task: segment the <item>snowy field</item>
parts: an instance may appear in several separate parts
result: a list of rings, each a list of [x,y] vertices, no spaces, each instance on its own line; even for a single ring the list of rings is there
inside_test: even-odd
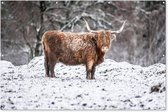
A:
[[[55,70],[56,74],[56,78],[49,78],[45,77],[45,73],[43,63],[43,57],[41,56],[33,59],[28,65],[18,66],[14,66],[9,62],[1,60],[0,63],[0,71],[1,77],[0,81],[1,95],[1,110],[20,109],[48,109],[77,110],[94,110],[92,109],[101,110],[119,110],[123,109],[132,110],[142,110],[146,109],[155,110],[166,110],[166,66],[163,64],[158,64],[152,65],[148,67],[143,67],[131,64],[124,62],[119,63],[109,59],[106,59],[104,63],[98,66],[95,74],[96,80],[86,80],[85,66],[66,66],[60,63],[56,65]]]

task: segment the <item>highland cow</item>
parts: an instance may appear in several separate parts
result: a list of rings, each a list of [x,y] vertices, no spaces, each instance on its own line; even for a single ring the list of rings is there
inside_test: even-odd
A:
[[[91,30],[87,22],[85,21],[86,22],[86,26],[89,32],[79,33],[66,32],[56,31],[48,31],[43,34],[42,41],[45,60],[44,64],[47,78],[48,77],[55,77],[54,70],[56,63],[61,62],[65,64],[66,65],[75,65],[84,64],[86,67],[86,78],[89,79],[95,79],[94,73],[95,73],[96,66],[100,64],[104,61],[105,53],[110,49],[112,41],[116,38],[115,34],[120,33],[123,29],[125,24],[125,20],[121,28],[117,31],[103,30],[95,31]]]

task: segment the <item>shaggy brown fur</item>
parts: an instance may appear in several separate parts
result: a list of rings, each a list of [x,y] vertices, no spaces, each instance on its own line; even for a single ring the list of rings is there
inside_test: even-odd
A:
[[[107,47],[105,48],[110,49],[112,39],[112,35],[111,33],[107,31],[103,31],[92,33],[75,33],[67,32],[53,31],[49,31],[45,33],[42,38],[43,48],[45,56],[45,64],[46,76],[50,77],[54,77],[54,67],[56,63],[61,62],[67,65],[73,65],[84,64],[86,65],[87,75],[87,79],[93,79],[95,78],[94,75],[96,65],[97,65],[103,62],[105,53],[107,51],[103,51],[102,48]]]
[[[112,40],[116,37],[115,35],[116,31],[114,32],[109,31],[111,30],[100,30],[102,31],[97,31],[81,33],[64,32],[58,31],[48,31],[44,33],[42,39],[43,49],[45,57],[45,61],[44,65],[45,65],[46,76],[49,77],[55,77],[54,70],[55,64],[59,62],[61,62],[67,65],[77,65],[82,64],[86,65],[86,70],[87,74],[86,78],[89,79],[95,79],[94,75],[96,67],[96,65],[101,64],[104,60],[105,53],[110,49]],[[119,30],[123,29],[123,27]]]

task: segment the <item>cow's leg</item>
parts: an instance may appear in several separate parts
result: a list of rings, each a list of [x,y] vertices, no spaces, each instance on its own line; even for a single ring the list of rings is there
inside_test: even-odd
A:
[[[91,60],[87,62],[86,66],[87,76],[86,74],[86,79],[91,79],[91,73],[93,65],[93,60]]]
[[[54,69],[56,62],[54,55],[55,54],[49,54],[49,63],[48,61],[49,69],[49,77],[55,77],[54,70]]]
[[[91,75],[91,70],[87,69],[87,72],[86,79],[91,79],[90,73]]]
[[[91,79],[95,79],[95,75],[93,74],[95,74],[96,66],[94,64],[91,71]]]
[[[55,67],[55,62],[50,62],[49,66],[50,72],[50,77],[55,77],[54,69]]]
[[[46,73],[45,76],[48,77],[49,77],[49,71],[48,58],[47,56],[44,57],[44,61],[45,73]]]
[[[49,77],[49,63],[48,65],[49,62],[48,55],[47,51],[44,50],[44,62],[45,72],[45,76],[48,77]]]

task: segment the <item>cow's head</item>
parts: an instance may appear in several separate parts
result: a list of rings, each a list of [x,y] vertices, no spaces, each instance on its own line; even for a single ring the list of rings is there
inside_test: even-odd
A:
[[[96,36],[94,38],[96,42],[99,49],[101,49],[102,52],[106,52],[110,49],[112,41],[116,39],[116,34],[121,33],[125,25],[126,21],[124,21],[124,22],[120,29],[116,31],[106,30],[96,30],[98,31],[92,30],[90,29],[89,25],[85,19],[84,20],[86,24],[87,29],[88,31],[96,34]]]

